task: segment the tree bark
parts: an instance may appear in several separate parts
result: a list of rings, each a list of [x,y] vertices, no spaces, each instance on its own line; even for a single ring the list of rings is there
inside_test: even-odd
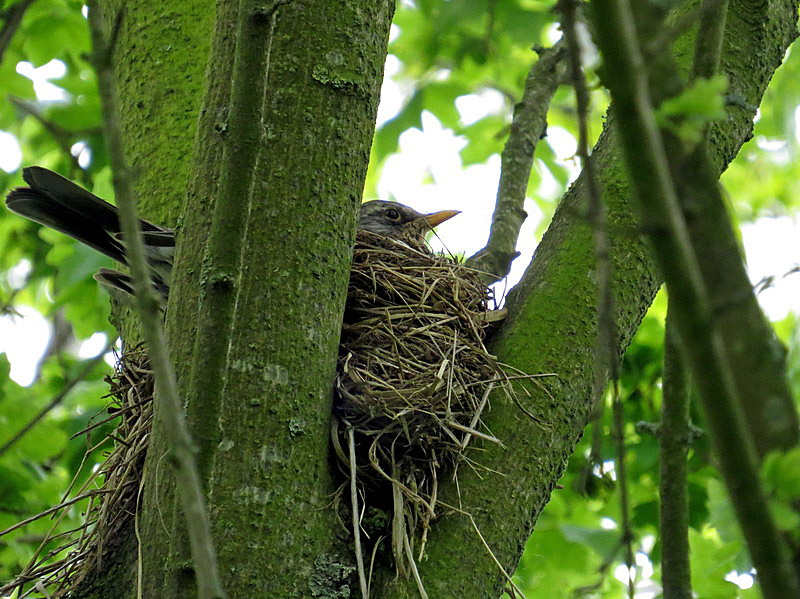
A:
[[[155,0],[134,1],[110,0],[99,4],[107,38],[118,13],[123,10],[120,31],[113,44],[113,67],[119,104],[125,156],[131,170],[141,217],[176,228],[185,203],[187,180],[192,164],[192,149],[205,82],[205,71],[215,19],[214,1],[210,0],[179,0],[167,3]],[[112,545],[104,548],[103,567],[82,584],[80,596],[103,598],[135,596],[138,580],[137,564],[141,554],[132,519]],[[112,320],[129,348],[141,340],[141,333],[131,305],[114,302]],[[170,489],[171,471],[163,459],[156,465],[162,486]],[[162,436],[153,438],[150,454],[160,456],[165,454],[166,442]],[[184,323],[192,323],[192,316],[184,316]],[[185,336],[188,326],[184,324],[182,328]],[[159,521],[159,530],[165,531]]]
[[[692,597],[688,531],[689,527],[688,472],[687,457],[691,440],[690,423],[690,388],[675,332],[669,307],[665,330],[661,418],[659,429],[659,526],[661,547],[662,584],[664,599],[688,599]]]
[[[220,2],[193,162],[184,165],[191,173],[184,228],[179,231],[179,251],[168,317],[170,339],[183,390],[194,349],[194,327],[206,276],[203,253],[219,177],[219,157],[249,150],[241,136],[229,135],[232,68],[238,19],[273,18],[266,87],[262,113],[252,124],[261,145],[251,194],[236,198],[247,217],[239,281],[235,281],[236,305],[232,330],[218,332],[225,340],[227,369],[218,402],[210,407],[186,396],[189,422],[216,432],[203,442],[203,462],[209,465],[208,499],[221,570],[228,596],[304,596],[336,593],[347,587],[352,563],[351,549],[329,504],[335,487],[328,458],[331,393],[357,213],[367,167],[394,3],[383,0],[357,0],[336,4],[323,1],[273,2],[257,14],[238,14],[236,3]],[[193,575],[160,422],[155,422],[144,479],[139,541],[130,538],[125,559],[114,572],[128,576],[97,579],[95,597],[132,596],[138,583],[133,569],[137,548],[142,558],[142,591],[145,596],[195,596]],[[148,134],[142,120],[133,118],[127,139],[134,146]],[[117,71],[122,98],[128,94],[124,65]],[[168,38],[170,22],[160,21],[162,39]],[[182,198],[185,175],[171,198]],[[183,155],[190,155],[187,138],[180,140]],[[123,103],[123,110],[136,110],[137,103]],[[143,176],[138,189],[141,196],[146,183]],[[210,28],[197,34],[208,40]],[[130,159],[149,153],[141,148]],[[191,128],[174,125],[179,133]]]

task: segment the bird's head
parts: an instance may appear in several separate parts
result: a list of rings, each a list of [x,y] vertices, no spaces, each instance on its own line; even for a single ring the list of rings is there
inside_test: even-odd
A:
[[[399,235],[411,227],[418,227],[423,233],[460,213],[460,211],[448,210],[427,214],[420,213],[406,205],[395,202],[379,200],[375,200],[362,203],[359,214],[359,229],[383,235]]]

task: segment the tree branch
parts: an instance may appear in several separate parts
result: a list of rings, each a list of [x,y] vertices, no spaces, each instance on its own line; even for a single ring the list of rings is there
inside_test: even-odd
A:
[[[687,465],[688,450],[690,442],[690,401],[689,390],[673,328],[671,310],[669,306],[667,317],[663,374],[661,420],[658,433],[659,447],[659,496],[660,500],[659,537],[662,547],[662,583],[664,599],[691,599],[691,572],[689,563]]]
[[[700,10],[700,21],[698,33],[695,39],[695,50],[692,71],[692,78],[709,78],[715,75],[718,71],[728,7],[728,0],[703,0]]]
[[[531,68],[527,76],[521,100],[515,107],[509,137],[501,156],[501,173],[489,239],[486,246],[467,260],[467,265],[485,273],[485,282],[490,283],[507,276],[512,261],[519,255],[515,248],[520,229],[527,215],[524,211],[523,206],[533,161],[533,156],[539,140],[546,127],[546,117],[550,102],[563,77],[565,69],[564,61],[565,51],[563,43],[559,42],[551,48],[540,51],[538,60]]]
[[[71,163],[73,172],[78,174],[85,185],[91,188],[93,184],[92,179],[88,172],[81,167],[76,156],[73,155],[71,150],[73,143],[71,140],[76,134],[68,131],[59,125],[46,118],[42,112],[37,107],[32,104],[14,96],[9,96],[9,101],[20,110],[36,119],[51,136],[61,148],[63,153],[67,156]]]
[[[485,424],[506,443],[506,449],[487,445],[478,460],[486,468],[502,472],[503,476],[477,475],[462,471],[458,489],[444,481],[440,488],[443,500],[460,501],[471,512],[498,559],[509,571],[513,569],[525,544],[582,431],[593,404],[592,371],[597,330],[592,232],[585,219],[576,219],[574,215],[585,214],[588,201],[585,178],[580,176],[563,198],[522,279],[507,297],[509,316],[487,346],[500,361],[527,372],[557,372],[560,376],[546,380],[547,392],[533,388],[524,405],[535,414],[546,415],[547,425],[543,428],[519,418],[518,409],[501,398],[495,398]],[[593,153],[608,215],[614,296],[616,300],[620,355],[627,346],[662,281],[652,260],[652,253],[639,238],[629,174],[624,167],[615,115],[611,113]],[[767,3],[750,3],[743,9],[747,18],[727,20],[725,37],[736,41],[724,45],[723,63],[733,72],[747,105],[758,105],[774,71],[792,40],[797,0],[771,0]],[[473,595],[476,587],[499,593],[503,586],[493,563],[479,558],[483,549],[468,520],[456,516],[440,519],[427,543],[428,559],[419,564],[427,589],[435,588],[438,599],[454,599]],[[755,109],[736,110],[720,123],[709,148],[714,152],[716,168],[722,170],[749,137]],[[397,584],[380,587],[381,596],[393,599],[408,596],[409,592],[393,591]],[[679,56],[685,66],[686,54]]]
[[[93,50],[93,62],[97,71],[99,91],[105,115],[105,133],[114,177],[113,181],[126,248],[126,255],[133,280],[137,307],[153,370],[158,400],[155,405],[169,435],[170,449],[176,465],[178,484],[189,534],[199,599],[223,599],[225,595],[219,576],[204,495],[195,463],[192,443],[184,418],[175,375],[168,353],[166,338],[161,323],[161,309],[150,278],[136,207],[130,171],[126,165],[111,62],[111,56],[124,12],[118,12],[108,43],[104,39],[97,2],[93,0],[89,4],[89,18]]]
[[[637,190],[642,221],[671,293],[676,324],[690,366],[696,377],[720,467],[750,550],[765,598],[773,599],[798,596],[798,583],[789,563],[787,551],[773,521],[759,483],[754,450],[739,410],[735,387],[705,289],[704,284],[680,209],[670,174],[663,144],[655,122],[645,68],[636,37],[636,29],[630,8],[625,0],[596,0],[593,4],[596,37],[607,65],[606,75],[613,98],[630,175]]]
[[[2,15],[3,19],[3,25],[0,31],[0,62],[1,62],[5,52],[12,40],[14,35],[19,27],[25,12],[35,0],[22,0],[22,1],[10,7],[4,11]]]
[[[633,547],[634,534],[631,526],[629,493],[625,457],[626,453],[625,448],[624,423],[623,407],[619,392],[619,382],[614,378],[612,382],[613,390],[613,435],[616,447],[616,453],[615,460],[616,464],[617,482],[620,504],[620,526],[621,532],[620,543],[624,551],[624,559],[627,570],[627,586],[629,599],[634,599],[635,591],[634,580],[632,569],[635,565]]]
[[[737,236],[730,221],[725,202],[715,175],[716,169],[709,159],[705,139],[692,148],[667,130],[664,140],[672,171],[681,175],[673,176],[692,245],[707,288],[714,317],[723,340],[723,348],[739,391],[738,398],[748,424],[748,434],[752,436],[759,458],[774,449],[786,450],[800,443],[800,424],[796,407],[786,377],[786,353],[761,310],[745,269]],[[720,0],[706,0],[702,6],[692,74],[696,77],[712,77],[720,61],[721,29],[725,22],[727,3]],[[706,130],[707,135],[716,136],[720,125],[713,125]]]

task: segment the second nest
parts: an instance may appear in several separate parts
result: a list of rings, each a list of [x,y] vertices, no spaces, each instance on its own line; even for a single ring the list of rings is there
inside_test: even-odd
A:
[[[509,395],[514,395],[506,373],[484,346],[487,331],[504,313],[494,309],[494,297],[475,271],[446,256],[433,253],[422,240],[389,238],[362,231],[357,236],[341,342],[336,387],[338,394],[333,439],[338,459],[348,478],[354,478],[367,506],[378,503],[392,513],[392,548],[398,573],[406,573],[422,557],[428,528],[444,507],[437,499],[439,480],[445,468],[452,477],[461,461],[474,465],[465,450],[477,438],[499,443],[480,421],[488,409],[490,391],[498,386]],[[351,439],[355,465],[350,465]]]

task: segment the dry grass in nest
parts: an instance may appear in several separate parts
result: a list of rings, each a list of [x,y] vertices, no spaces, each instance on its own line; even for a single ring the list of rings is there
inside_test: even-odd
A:
[[[85,578],[101,567],[104,555],[113,549],[116,538],[137,511],[143,465],[149,441],[152,417],[153,381],[146,352],[140,347],[126,353],[119,361],[113,375],[106,378],[110,385],[108,415],[76,434],[87,436],[87,450],[83,461],[61,503],[2,532],[0,536],[47,516],[53,519],[53,524],[28,566],[12,581],[0,588],[0,596],[6,596],[17,590],[21,599],[36,591],[53,598],[69,596]],[[83,523],[78,529],[58,534],[56,529],[69,512],[87,500]],[[113,432],[96,442],[91,439],[91,432],[115,418],[120,420]],[[95,470],[87,460],[95,451],[105,445],[114,445],[103,461]],[[80,488],[75,488],[75,481],[85,468],[90,469],[90,474]],[[55,548],[44,552],[44,548],[55,544]]]
[[[514,391],[503,368],[484,346],[487,330],[503,313],[493,309],[493,294],[480,280],[478,273],[443,255],[433,253],[422,241],[393,239],[362,231],[358,233],[348,292],[336,384],[339,398],[336,412],[341,422],[334,421],[333,441],[340,464],[350,482],[350,500],[355,514],[359,494],[370,504],[370,497],[387,496],[392,491],[392,549],[398,574],[412,574],[425,595],[414,563],[422,558],[429,526],[445,507],[438,498],[438,484],[444,467],[454,476],[460,462],[476,465],[465,452],[474,438],[500,443],[480,421],[489,408],[488,398],[493,388],[499,387],[513,398]],[[355,534],[356,554],[360,554],[360,534]]]

